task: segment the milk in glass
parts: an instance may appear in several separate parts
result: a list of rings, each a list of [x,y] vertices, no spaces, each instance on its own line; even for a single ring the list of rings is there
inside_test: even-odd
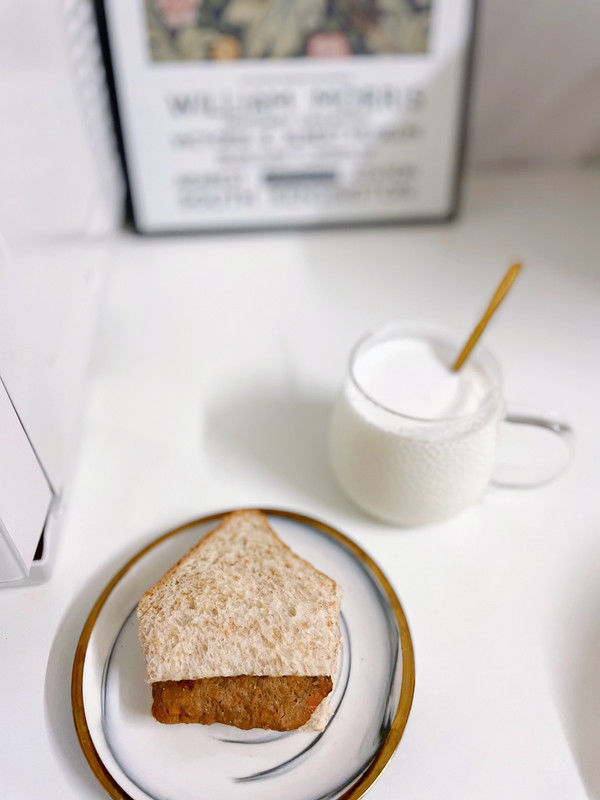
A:
[[[494,359],[484,350],[474,353],[458,373],[451,372],[450,365],[458,350],[458,344],[448,335],[431,328],[392,326],[366,338],[355,349],[343,387],[334,409],[330,435],[331,459],[336,476],[343,490],[362,508],[381,519],[398,524],[415,525],[447,519],[477,500],[489,482],[493,467],[498,424],[503,412],[499,372]]]

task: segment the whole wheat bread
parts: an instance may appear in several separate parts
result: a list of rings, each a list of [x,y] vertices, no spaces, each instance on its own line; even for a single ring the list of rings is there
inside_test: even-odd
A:
[[[217,528],[202,539],[150,589],[142,597],[138,606],[139,637],[145,659],[147,682],[182,681],[231,676],[335,676],[341,640],[338,623],[341,601],[341,589],[335,582],[298,556],[277,537],[264,514],[254,510],[243,510],[225,516]],[[324,698],[311,718],[312,727],[322,728],[328,717],[328,698]]]

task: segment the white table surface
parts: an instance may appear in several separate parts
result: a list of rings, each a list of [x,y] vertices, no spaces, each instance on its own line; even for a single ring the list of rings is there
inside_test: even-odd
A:
[[[74,735],[69,696],[71,664],[78,634],[96,596],[124,560],[161,531],[211,510],[244,505],[287,507],[319,517],[353,536],[384,568],[400,596],[410,623],[416,656],[416,693],[406,732],[390,764],[369,795],[373,800],[456,798],[579,798],[600,796],[600,172],[483,173],[470,177],[463,217],[450,226],[153,239],[122,233],[106,242],[108,281],[91,374],[79,454],[74,470],[54,574],[49,584],[0,592],[0,795],[4,800],[104,798],[85,762]],[[392,529],[363,516],[336,489],[327,463],[324,440],[331,400],[341,380],[349,348],[364,330],[390,319],[431,320],[467,332],[510,259],[522,257],[527,268],[486,337],[504,366],[506,395],[516,404],[563,411],[578,435],[576,458],[567,473],[553,485],[530,491],[489,490],[482,502],[451,522],[416,530]],[[46,245],[71,257],[68,240]]]

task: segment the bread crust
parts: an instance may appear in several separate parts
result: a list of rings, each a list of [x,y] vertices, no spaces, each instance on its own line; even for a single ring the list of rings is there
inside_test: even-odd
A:
[[[332,690],[332,680],[330,676],[234,676],[230,677],[217,677],[192,680],[156,682],[152,684],[153,703],[151,712],[157,721],[165,724],[188,723],[212,724],[221,723],[244,729],[259,728],[281,731],[294,730],[306,724],[317,707]]]

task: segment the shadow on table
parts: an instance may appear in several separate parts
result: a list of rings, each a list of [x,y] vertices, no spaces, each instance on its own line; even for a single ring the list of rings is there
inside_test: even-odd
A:
[[[562,593],[560,616],[561,639],[552,659],[558,707],[566,738],[589,798],[600,798],[600,564],[586,566],[585,574],[573,576],[573,593]]]
[[[52,737],[52,743],[59,755],[68,765],[78,782],[80,794],[74,791],[73,796],[95,797],[105,800],[106,794],[97,782],[86,762],[78,742],[74,726],[71,701],[71,676],[76,646],[86,619],[95,601],[110,579],[135,550],[114,556],[90,577],[85,586],[75,598],[62,619],[52,644],[46,669],[45,690],[45,711]]]
[[[311,501],[338,511],[355,515],[360,513],[343,495],[335,483],[329,464],[327,449],[328,428],[331,411],[331,400],[315,396],[289,396],[282,392],[253,389],[240,393],[206,410],[206,445],[247,463],[254,469],[263,470],[278,482],[283,481],[309,498],[308,513]]]

